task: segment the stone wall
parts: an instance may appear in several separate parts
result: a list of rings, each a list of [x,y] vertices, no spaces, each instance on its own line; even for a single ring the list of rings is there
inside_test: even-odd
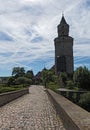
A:
[[[29,93],[29,88],[27,88],[25,89],[16,91],[4,93],[2,94],[0,94],[0,106],[2,106],[15,99],[28,93]]]
[[[60,117],[61,118],[64,125],[66,129],[67,130],[90,130],[90,113],[86,111],[80,107],[70,101],[64,97],[56,93],[51,90],[47,90],[47,92],[51,100],[52,102],[53,100],[53,103],[56,109],[57,113]]]

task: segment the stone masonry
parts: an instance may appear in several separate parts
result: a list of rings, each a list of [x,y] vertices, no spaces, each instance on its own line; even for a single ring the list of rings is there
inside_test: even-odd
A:
[[[73,38],[69,36],[69,26],[66,21],[63,15],[60,23],[58,26],[58,37],[54,39],[55,51],[55,70],[56,74],[60,73],[61,72],[65,72],[69,74],[72,74],[74,69],[73,60]]]
[[[53,105],[48,98],[48,97],[45,91],[44,91],[45,89],[41,86],[33,86],[31,87],[30,88],[30,94],[25,95],[13,101],[2,107],[0,107],[0,130],[65,130],[64,126],[63,125],[61,120],[56,113],[56,112]]]

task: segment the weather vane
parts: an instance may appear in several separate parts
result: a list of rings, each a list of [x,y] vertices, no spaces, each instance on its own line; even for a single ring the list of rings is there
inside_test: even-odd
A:
[[[62,10],[62,16],[64,16],[64,12]]]

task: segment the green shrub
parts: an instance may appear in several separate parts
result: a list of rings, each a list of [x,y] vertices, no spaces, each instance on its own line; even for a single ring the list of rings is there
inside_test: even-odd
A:
[[[90,90],[90,70],[89,72],[88,68],[84,67],[86,66],[82,67],[81,66],[75,70],[73,77],[74,82],[78,84],[77,85],[78,87],[83,89],[86,90]]]
[[[79,101],[79,105],[85,109],[90,112],[90,92],[89,92],[87,93],[86,93],[82,95],[81,96]]]
[[[19,85],[24,85],[22,86],[30,85],[32,82],[32,80],[28,78],[24,77],[18,77],[15,81],[16,84]]]
[[[63,72],[61,72],[59,76],[60,79],[61,77],[63,82],[66,86],[67,77],[68,79],[67,73]]]
[[[58,85],[53,82],[49,82],[48,87],[50,89],[54,91],[55,91],[60,88],[59,85]]]
[[[69,80],[65,83],[67,83],[66,87],[69,89],[74,89],[74,84],[72,80]]]

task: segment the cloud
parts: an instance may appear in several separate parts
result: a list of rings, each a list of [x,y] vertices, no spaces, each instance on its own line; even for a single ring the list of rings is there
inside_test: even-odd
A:
[[[90,24],[89,25],[90,17],[90,4],[89,0],[75,0],[77,1],[67,0],[62,1],[60,0],[29,0],[12,0],[14,1],[6,0],[0,0],[0,69],[3,70],[1,74],[1,75],[5,74],[6,75],[10,75],[11,71],[12,68],[16,66],[22,66],[26,68],[27,69],[33,69],[35,73],[36,73],[44,67],[44,63],[49,69],[54,63],[54,38],[57,37],[57,26],[60,22],[62,11],[64,12],[67,23],[70,24],[70,36],[74,37],[74,56],[76,57],[80,56],[79,61],[82,61],[82,58],[89,57],[90,57],[90,51],[89,53],[90,47],[90,28],[89,30]],[[5,73],[6,70],[6,74]]]

